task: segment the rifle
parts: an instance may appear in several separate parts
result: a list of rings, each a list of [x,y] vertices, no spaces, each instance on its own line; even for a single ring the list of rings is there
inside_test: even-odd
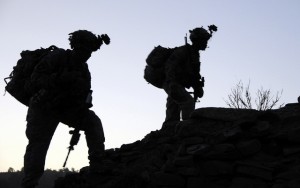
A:
[[[202,87],[204,87],[205,79],[206,78],[202,77],[201,80]]]
[[[186,46],[188,44],[187,39],[187,33],[185,37],[184,36],[185,44]]]
[[[70,142],[70,147],[69,145],[68,150],[69,148],[67,156],[63,165],[63,167],[65,167],[70,153],[72,149],[73,150],[74,150],[74,146],[77,145],[80,138],[80,134],[79,131],[81,131],[77,128],[73,129],[75,130],[68,131],[70,132],[68,133],[72,135]]]
[[[194,98],[195,103],[201,102],[199,101],[201,100],[199,100],[197,96],[197,99],[194,93],[195,92],[189,92],[191,91],[187,92],[195,97]]]
[[[198,94],[197,90],[196,92],[194,87],[194,92],[190,92],[188,93],[193,94],[194,98],[195,103],[196,102],[200,102],[201,101],[197,98],[201,98],[202,96],[201,97],[196,94]],[[200,81],[198,85],[199,86],[195,88],[197,89],[199,87],[203,88],[204,86],[205,81],[204,77],[201,77]]]

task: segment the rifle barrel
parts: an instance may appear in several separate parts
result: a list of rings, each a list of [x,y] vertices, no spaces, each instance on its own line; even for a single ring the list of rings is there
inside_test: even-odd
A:
[[[67,156],[63,165],[63,167],[65,167],[70,153],[70,151],[73,149],[69,148]]]

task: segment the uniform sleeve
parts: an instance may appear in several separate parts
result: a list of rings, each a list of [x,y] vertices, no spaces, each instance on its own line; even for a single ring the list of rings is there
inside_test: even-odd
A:
[[[202,79],[200,72],[200,67],[201,63],[198,61],[196,62],[194,62],[193,67],[193,75],[194,87],[204,87],[202,86],[203,84],[201,81],[201,77]]]

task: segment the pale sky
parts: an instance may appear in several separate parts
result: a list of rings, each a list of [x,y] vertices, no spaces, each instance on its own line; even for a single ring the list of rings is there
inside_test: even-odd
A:
[[[153,0],[149,1],[135,0],[111,1],[97,0],[42,0],[0,0],[0,60],[1,64],[0,73],[2,78],[7,77],[19,58],[21,50],[33,50],[37,48],[53,45],[63,48],[69,48],[68,34],[79,29],[89,30],[96,34],[107,33],[111,38],[111,44],[102,46],[101,50],[94,53],[88,62],[92,76],[94,110],[102,121],[106,138],[106,149],[113,148],[142,139],[146,134],[161,128],[165,115],[166,94],[161,90],[149,85],[143,78],[146,57],[154,46],[161,45],[167,47],[179,46],[184,44],[184,36],[191,29],[212,24],[218,25],[218,30],[209,42],[209,48],[201,53],[201,73],[205,78],[204,96],[196,108],[209,107],[227,107],[225,101],[232,87],[240,81],[246,83],[250,80],[254,96],[256,90],[263,87],[274,92],[284,90],[281,99],[282,103],[295,103],[300,93],[299,83],[300,57],[300,0],[194,0]],[[27,139],[25,135],[27,107],[18,102],[8,94],[0,97],[0,171],[6,171],[10,166],[19,171],[23,165],[23,157],[27,143]],[[60,124],[54,136],[47,155],[46,168],[57,169],[61,168],[65,159],[70,140],[69,129],[66,125]],[[81,140],[69,157],[67,167],[78,169],[88,164],[86,142],[82,132]],[[3,80],[0,84],[4,95],[5,84]]]

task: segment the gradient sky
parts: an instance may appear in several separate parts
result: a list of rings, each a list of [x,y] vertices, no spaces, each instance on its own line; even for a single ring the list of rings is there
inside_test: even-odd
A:
[[[295,103],[300,93],[299,83],[300,57],[300,1],[296,0],[185,0],[153,0],[149,1],[135,0],[111,1],[97,0],[42,0],[0,0],[0,73],[2,78],[7,77],[16,63],[22,50],[33,50],[37,48],[53,45],[63,48],[69,48],[68,34],[79,29],[89,30],[96,34],[107,33],[111,38],[111,44],[102,46],[100,51],[93,53],[88,63],[92,76],[94,110],[102,120],[106,138],[106,148],[113,148],[139,140],[150,132],[161,128],[165,115],[166,94],[161,90],[147,84],[143,77],[143,72],[145,65],[145,59],[154,46],[160,45],[168,47],[184,45],[184,36],[191,29],[212,24],[218,25],[218,30],[209,42],[209,48],[201,54],[201,74],[206,78],[205,93],[197,107],[227,107],[225,101],[230,91],[240,80],[245,83],[251,82],[250,86],[254,96],[256,91],[262,87],[270,90],[274,93],[283,90],[281,103]],[[25,119],[27,108],[7,94],[0,97],[0,171],[6,171],[10,166],[18,170],[23,166],[23,157],[27,143],[27,139],[25,135],[26,123]],[[57,169],[61,168],[67,153],[70,137],[67,126],[60,123],[51,143],[46,162],[46,168]],[[86,143],[83,133],[81,139],[70,156],[67,167],[78,169],[88,164]],[[5,82],[0,82],[0,87],[4,93]]]

